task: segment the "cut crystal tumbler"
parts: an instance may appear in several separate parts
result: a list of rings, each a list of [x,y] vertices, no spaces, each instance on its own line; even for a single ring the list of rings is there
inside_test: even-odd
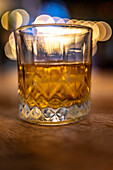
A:
[[[24,120],[32,123],[36,123],[42,125],[56,125],[72,123],[84,118],[88,114],[90,110],[90,98],[91,76],[91,40],[92,32],[91,28],[83,26],[60,24],[42,24],[38,25],[32,25],[19,28],[15,31],[15,38],[17,55],[18,69],[19,107],[19,111],[20,117]]]

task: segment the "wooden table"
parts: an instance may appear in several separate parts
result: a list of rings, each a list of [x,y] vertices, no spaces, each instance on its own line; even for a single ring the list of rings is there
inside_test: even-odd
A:
[[[65,126],[49,127],[40,126],[27,123],[19,119],[18,114],[18,108],[17,85],[17,75],[15,67],[14,69],[5,71],[0,73],[0,170],[10,169],[11,170],[16,169],[23,170],[46,170],[44,169],[51,170],[113,170],[113,71],[104,72],[97,70],[93,70],[92,77],[92,107],[91,112],[86,119],[77,123]]]

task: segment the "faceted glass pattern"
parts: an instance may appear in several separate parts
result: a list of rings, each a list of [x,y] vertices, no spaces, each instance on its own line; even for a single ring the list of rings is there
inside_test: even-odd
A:
[[[90,100],[89,100],[86,102],[81,103],[83,104],[73,105],[71,107],[65,108],[67,107],[62,107],[57,109],[53,109],[48,107],[44,109],[40,109],[36,106],[31,109],[30,109],[28,105],[24,103],[20,103],[19,108],[19,110],[21,118],[29,122],[34,123],[40,124],[43,125],[54,125],[65,124],[72,123],[84,118],[89,113],[90,109]]]
[[[90,64],[74,63],[67,63],[63,64],[56,64],[58,65],[51,64],[47,64],[23,65],[19,65],[19,93],[20,97],[21,105],[20,113],[23,118],[33,122],[35,119],[37,123],[41,121],[41,120],[50,122],[54,122],[65,121],[65,123],[70,120],[68,119],[73,119],[75,122],[75,119],[86,115],[89,111],[89,106],[86,105],[89,101],[90,94],[91,66]]]

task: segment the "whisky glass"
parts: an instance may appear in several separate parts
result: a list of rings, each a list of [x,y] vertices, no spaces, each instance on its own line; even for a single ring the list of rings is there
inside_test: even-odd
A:
[[[38,24],[36,25],[31,25],[18,28],[14,33],[15,37],[17,57],[18,69],[18,78],[19,112],[20,117],[24,120],[29,122],[38,124],[43,125],[60,125],[77,122],[77,121],[83,119],[90,112],[91,98],[90,100],[91,78],[91,51],[92,47],[91,43],[92,39],[92,29],[85,26],[61,24]]]

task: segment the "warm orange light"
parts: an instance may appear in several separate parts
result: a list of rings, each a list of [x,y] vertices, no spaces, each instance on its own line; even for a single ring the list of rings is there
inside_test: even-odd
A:
[[[4,29],[8,30],[9,28],[9,24],[8,20],[9,22],[9,17],[10,11],[8,11],[4,13],[1,19],[1,23]]]
[[[65,23],[67,24],[73,24],[75,23],[71,20],[70,20]]]
[[[99,38],[99,28],[97,24],[91,21],[84,21],[81,25],[87,26],[91,28],[92,28],[93,32],[92,33],[92,42],[94,45],[95,41],[97,42]]]
[[[82,25],[87,25],[91,23],[91,21],[87,20],[86,22],[85,19],[82,23]]]
[[[75,23],[79,20],[76,19],[70,19]]]
[[[84,22],[82,21],[78,20],[80,21],[76,21],[75,23],[76,25],[80,25]]]
[[[103,40],[106,35],[106,29],[104,25],[105,24],[103,24],[100,22],[95,23],[98,25],[99,29],[99,41]]]
[[[108,23],[101,21],[101,24],[105,27],[106,31],[106,32],[105,36],[100,40],[103,41],[108,41],[106,40],[110,39],[111,35],[112,35],[112,31],[111,27]]]
[[[98,41],[99,37],[99,28],[97,24],[96,23],[93,25],[91,25],[91,27],[93,30],[92,40],[94,41]]]

